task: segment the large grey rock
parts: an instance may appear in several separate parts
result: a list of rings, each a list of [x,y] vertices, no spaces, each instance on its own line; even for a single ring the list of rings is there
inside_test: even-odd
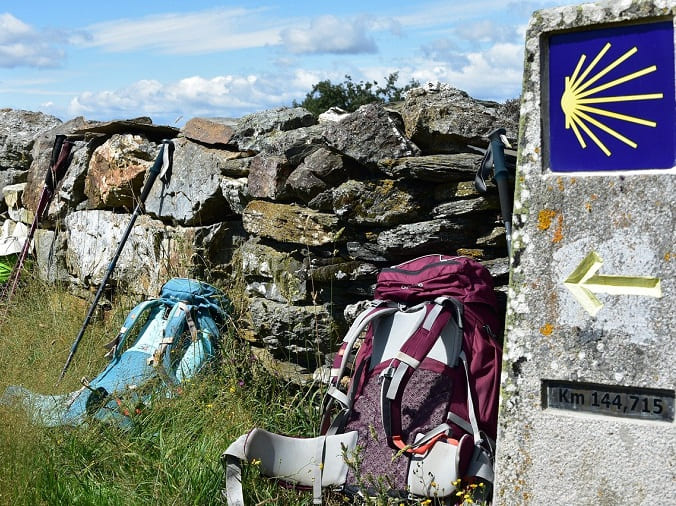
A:
[[[321,147],[325,146],[323,138],[323,127],[316,125],[298,128],[290,130],[275,130],[269,133],[259,135],[253,138],[248,148],[263,155],[270,155],[282,157],[289,165],[296,166],[300,164],[303,160]]]
[[[231,138],[230,142],[236,144],[241,151],[255,150],[256,143],[258,137],[273,131],[287,131],[310,126],[316,124],[317,121],[311,113],[305,109],[300,107],[292,108],[281,107],[247,115],[238,120],[234,128],[234,132]]]
[[[340,154],[325,148],[320,148],[308,156],[304,160],[289,176],[286,183],[295,197],[306,203],[310,201],[316,196],[330,187],[342,182],[348,177],[349,169],[343,156]]]
[[[248,179],[244,177],[238,178],[223,177],[221,180],[220,185],[224,198],[232,212],[237,215],[241,215],[246,205],[250,200],[251,196],[248,189]]]
[[[174,231],[171,239],[182,247],[173,249],[190,254],[190,266],[194,277],[199,277],[203,279],[230,279],[232,275],[232,266],[233,258],[237,256],[239,248],[246,242],[247,236],[239,220],[232,220],[201,227],[182,227],[170,228]],[[180,261],[176,263],[180,266]]]
[[[175,229],[144,215],[140,215],[131,231],[110,279],[111,285],[121,285],[131,292],[138,294],[156,294],[168,277],[190,275],[194,249],[194,232],[186,229]],[[101,210],[77,211],[68,215],[64,221],[67,232],[68,246],[65,259],[68,270],[76,279],[80,286],[98,286],[109,266],[115,252],[130,221],[130,215]]]
[[[333,321],[331,313],[326,305],[292,305],[276,302],[262,298],[256,298],[251,301],[249,312],[253,331],[256,337],[278,358],[291,361],[313,371],[319,364],[318,357],[326,353],[334,347],[336,338]]]
[[[259,198],[267,198],[282,201],[291,195],[286,186],[288,177],[296,166],[324,145],[321,134],[321,127],[311,126],[288,131],[276,131],[256,138],[255,147],[256,151],[260,152],[253,160],[249,168],[249,190],[252,197]]]
[[[343,220],[361,226],[392,226],[398,224],[420,220],[431,203],[429,197],[430,190],[413,185],[399,184],[394,180],[366,181],[359,181],[349,180],[333,190],[333,212]]]
[[[175,224],[190,226],[197,225],[209,225],[232,218],[235,214],[224,197],[221,185],[223,181],[222,169],[233,156],[229,151],[205,147],[184,138],[180,138],[175,141],[173,165],[168,184],[164,185],[158,180],[153,187],[146,202],[146,210],[150,215]]]
[[[85,183],[90,160],[95,146],[84,141],[75,141],[75,148],[71,151],[72,157],[69,166],[59,185],[46,214],[46,223],[53,227],[55,222],[63,218],[69,213],[86,207],[87,201],[85,190]]]
[[[52,128],[62,123],[58,118],[38,112],[4,108],[0,110],[0,172],[8,170],[21,171],[27,171],[32,161],[32,150],[34,141],[39,134]]]
[[[399,117],[393,113],[389,112],[380,103],[373,103],[361,107],[349,116],[339,122],[326,124],[324,134],[326,141],[330,146],[366,166],[376,168],[379,161],[389,158],[397,158],[420,155],[420,149],[406,137]]]
[[[293,169],[292,165],[288,161],[285,157],[277,155],[266,155],[258,154],[252,161],[249,170],[247,185],[250,196],[254,198],[265,198],[275,200],[284,200],[289,194],[286,187],[287,180]]]
[[[276,250],[272,247],[261,244],[255,240],[251,240],[240,247],[239,252],[241,259],[241,272],[244,277],[248,294],[255,297],[262,297],[282,303],[296,303],[307,300],[308,296],[307,283],[307,270],[302,262],[289,253]]]
[[[356,299],[367,298],[372,298],[375,279],[378,269],[375,265],[362,259],[356,259],[345,256],[333,256],[325,258],[317,257],[310,258],[308,274],[309,282],[312,288],[313,299],[320,302],[330,303],[337,310],[351,303]],[[341,325],[344,323],[341,318],[337,324]]]
[[[508,137],[516,138],[518,131],[518,115],[510,108],[495,102],[482,101],[472,98],[465,92],[444,84],[433,86],[427,86],[410,90],[400,111],[404,122],[406,135],[426,154],[441,153],[456,153],[468,151],[467,145],[485,147],[488,143],[486,135],[500,126],[507,129]]]
[[[348,253],[351,258],[362,260],[369,262],[384,262],[388,261],[388,256],[386,256],[387,248],[378,244],[373,241],[366,241],[368,240],[360,241],[353,240],[346,243],[346,248]]]
[[[40,278],[50,283],[62,283],[66,284],[74,281],[68,270],[66,263],[67,241],[67,234],[63,231],[59,231],[40,229],[36,229],[34,239],[35,256],[38,274]]]
[[[413,256],[434,251],[452,252],[473,242],[479,231],[484,225],[471,218],[454,218],[452,219],[438,219],[415,223],[405,224],[380,232],[377,237],[377,244],[386,254],[398,257],[402,255]]]
[[[136,134],[141,135],[156,143],[158,143],[165,139],[174,139],[179,133],[179,129],[169,126],[153,124],[151,118],[147,117],[140,117],[131,119],[116,120],[105,122],[91,122],[73,131],[74,134],[81,135],[91,138],[97,136],[104,139],[112,136],[116,134]]]
[[[210,226],[197,228],[198,244],[203,247],[204,255],[208,262],[215,266],[225,266],[230,263],[234,255],[246,240],[247,235],[243,228],[240,220],[236,220],[221,222]],[[176,229],[180,232],[181,228]]]
[[[483,155],[473,153],[457,153],[453,154],[438,154],[415,157],[406,157],[398,159],[382,159],[378,164],[379,169],[392,178],[413,178],[437,183],[473,179]]]
[[[269,238],[278,241],[307,246],[320,246],[343,241],[341,228],[337,217],[331,214],[318,212],[304,207],[254,200],[249,203],[245,209],[242,217],[245,230],[251,234]]]
[[[0,206],[3,202],[2,189],[6,186],[27,182],[27,173],[33,160],[33,148],[36,138],[43,132],[51,129],[62,122],[58,118],[41,113],[22,110],[8,109],[0,109]]]

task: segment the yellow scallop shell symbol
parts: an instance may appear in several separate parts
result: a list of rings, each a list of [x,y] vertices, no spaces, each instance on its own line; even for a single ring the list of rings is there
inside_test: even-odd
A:
[[[607,156],[611,156],[611,152],[592,130],[589,126],[594,126],[633,148],[637,148],[637,143],[611,128],[595,116],[607,117],[650,127],[657,127],[656,122],[650,120],[615,112],[590,105],[610,103],[662,99],[664,93],[654,93],[612,96],[593,96],[598,93],[657,71],[657,66],[653,65],[631,73],[603,84],[592,87],[600,79],[638,52],[637,47],[633,47],[594,75],[590,76],[593,70],[611,48],[611,44],[607,42],[586,68],[582,68],[586,59],[586,55],[582,53],[571,76],[566,76],[564,90],[560,103],[565,116],[565,129],[572,129],[581,147],[586,148],[586,143],[582,133],[584,132]]]

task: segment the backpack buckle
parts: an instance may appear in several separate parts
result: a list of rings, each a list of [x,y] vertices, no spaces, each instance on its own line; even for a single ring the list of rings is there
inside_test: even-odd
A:
[[[390,365],[386,368],[382,370],[379,376],[379,382],[381,382],[381,384],[384,379],[390,380],[393,378],[396,368],[391,365]]]

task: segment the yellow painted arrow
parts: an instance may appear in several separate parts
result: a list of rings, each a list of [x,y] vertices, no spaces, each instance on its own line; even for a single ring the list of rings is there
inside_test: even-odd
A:
[[[604,262],[597,253],[592,251],[580,263],[563,283],[569,289],[574,297],[589,314],[595,316],[603,305],[593,293],[604,293],[614,295],[632,295],[647,296],[659,298],[662,294],[659,278],[638,276],[598,275],[596,273]]]

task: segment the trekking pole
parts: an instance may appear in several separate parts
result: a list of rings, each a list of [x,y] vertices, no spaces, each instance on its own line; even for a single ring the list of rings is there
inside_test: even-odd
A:
[[[100,284],[94,299],[89,309],[82,326],[72,346],[59,378],[57,384],[62,380],[70,364],[94,312],[108,280],[113,271],[120,256],[127,239],[132,229],[136,219],[141,212],[145,202],[158,175],[163,182],[171,166],[174,146],[172,141],[168,140],[163,140],[161,149],[153,165],[150,169],[148,175],[137,204],[130,219],[130,221],[123,235],[115,253]]]
[[[506,136],[506,130],[503,128],[498,128],[487,135],[490,141],[490,149],[492,153],[494,168],[494,177],[498,190],[501,213],[506,232],[507,250],[509,256],[511,256],[512,211],[513,201],[513,196],[509,187],[509,174],[505,162],[505,157],[504,152],[505,146],[510,147],[509,143]]]
[[[74,143],[68,140],[65,135],[57,135],[52,150],[50,162],[45,178],[45,180],[33,221],[18,258],[14,266],[5,286],[4,297],[3,296],[6,309],[17,287],[25,260],[30,250],[31,243],[39,222],[42,218],[48,207],[53,197],[57,185],[64,176],[69,164],[71,151]]]

